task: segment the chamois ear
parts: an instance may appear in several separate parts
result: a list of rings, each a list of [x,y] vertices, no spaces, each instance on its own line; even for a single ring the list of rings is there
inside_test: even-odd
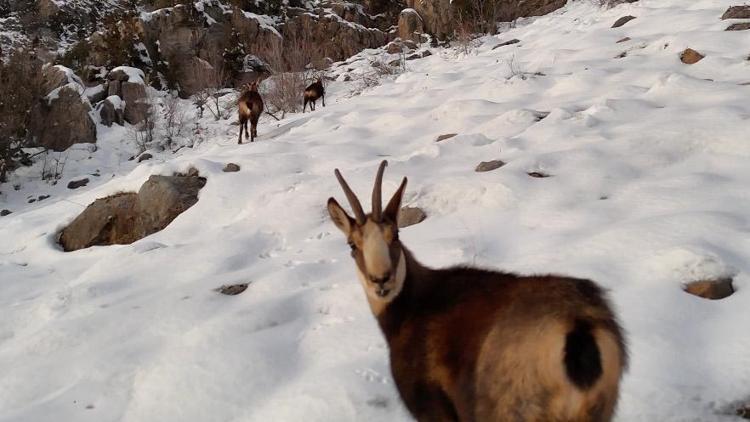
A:
[[[407,179],[405,176],[400,186],[393,196],[390,200],[384,212],[384,216],[388,219],[394,222],[398,223],[398,216],[401,206],[402,199],[405,189],[407,183]]]
[[[335,225],[348,237],[355,222],[338,203],[332,196],[327,203],[327,208],[330,216]]]

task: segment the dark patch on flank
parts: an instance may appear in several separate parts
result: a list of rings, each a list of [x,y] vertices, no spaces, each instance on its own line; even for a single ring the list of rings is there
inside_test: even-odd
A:
[[[591,332],[592,327],[589,322],[580,319],[575,321],[573,329],[567,334],[566,339],[564,358],[564,362],[567,374],[572,383],[583,390],[590,388],[600,378],[603,373],[599,349]]]

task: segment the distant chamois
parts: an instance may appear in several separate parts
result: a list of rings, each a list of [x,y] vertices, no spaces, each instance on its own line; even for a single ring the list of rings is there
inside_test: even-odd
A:
[[[309,102],[310,106],[310,110],[313,111],[315,110],[316,101],[320,98],[322,98],[322,104],[325,108],[325,90],[322,82],[322,78],[318,78],[317,80],[306,88],[304,92],[303,114]]]
[[[335,173],[355,215],[351,218],[333,197],[328,200],[327,209],[335,225],[345,234],[370,306],[389,345],[392,374],[401,397],[411,414],[419,421],[546,421],[567,422],[610,421],[615,411],[621,377],[627,366],[627,351],[623,332],[601,288],[590,280],[551,275],[525,276],[464,266],[436,270],[421,265],[399,239],[398,216],[406,184],[406,177],[383,211],[381,200],[382,173],[387,164],[384,160],[378,170],[372,195],[372,212],[365,214],[359,201],[337,169]]]
[[[249,119],[251,126],[251,133],[250,138],[252,143],[257,135],[257,127],[258,121],[264,109],[264,104],[262,98],[258,92],[258,82],[257,81],[246,85],[246,89],[239,98],[238,102],[240,129],[238,144],[242,144],[242,134],[244,129],[246,141],[248,136],[248,131],[247,124]]]

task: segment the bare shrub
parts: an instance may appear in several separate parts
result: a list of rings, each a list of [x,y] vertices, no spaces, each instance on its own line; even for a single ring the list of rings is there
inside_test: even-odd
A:
[[[179,97],[169,94],[164,97],[162,104],[162,121],[163,139],[169,149],[172,145],[176,138],[182,135],[185,118],[185,112],[180,106],[180,102]]]
[[[147,87],[146,92],[146,97],[141,101],[149,106],[144,115],[143,120],[131,127],[130,132],[131,138],[138,149],[138,154],[140,154],[154,146],[156,122],[155,121],[156,117],[154,111],[154,100],[153,95]]]
[[[21,165],[30,164],[30,156],[22,150],[27,146],[29,125],[34,123],[30,121],[30,110],[43,94],[42,62],[32,53],[21,50],[11,52],[6,62],[0,61],[0,183],[5,182],[9,172]]]
[[[67,163],[69,152],[58,152],[44,151],[41,179],[56,184],[62,177],[66,163]]]
[[[456,26],[454,30],[454,39],[458,46],[458,51],[464,55],[468,55],[476,48],[476,44],[473,30],[476,29],[476,24],[469,19],[466,18],[463,12],[459,10],[457,13]]]
[[[265,82],[263,96],[270,113],[281,113],[283,118],[286,113],[302,111],[302,94],[307,85],[315,80],[322,72],[326,65],[324,51],[306,35],[300,38],[284,39],[280,47],[269,52],[267,59],[274,74]]]
[[[231,77],[230,74],[224,66],[221,60],[217,59],[212,62],[211,68],[199,73],[197,83],[202,87],[193,97],[193,102],[199,110],[199,117],[203,117],[204,110],[207,109],[217,122],[222,116],[222,111],[220,98],[221,98],[220,92],[228,83]]]

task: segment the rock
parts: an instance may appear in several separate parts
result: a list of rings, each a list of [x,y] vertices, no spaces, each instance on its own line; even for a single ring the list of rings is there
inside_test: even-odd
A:
[[[91,87],[87,87],[85,90],[85,94],[91,104],[97,104],[100,102],[105,100],[108,96],[108,83],[104,83]]]
[[[469,7],[468,2],[448,0],[407,0],[406,5],[416,11],[423,21],[424,32],[432,35],[439,40],[444,40],[452,36],[457,23],[456,14],[456,7]],[[526,0],[524,1],[501,2],[498,12],[497,21],[502,22],[510,22],[520,17],[539,16],[547,14],[564,6],[568,0]]]
[[[532,172],[528,172],[527,175],[531,177],[538,178],[547,178],[552,176],[550,175],[542,172],[534,171]]]
[[[45,20],[45,21],[50,19],[59,13],[60,9],[55,1],[51,0],[38,0],[37,5],[39,11],[39,15],[41,19]]]
[[[397,41],[394,41],[389,43],[386,47],[386,52],[390,54],[397,54],[403,52],[404,48],[403,44]]]
[[[125,119],[124,120],[125,104],[118,95],[113,95],[106,98],[99,106],[99,112],[102,124],[109,127],[114,123],[115,123],[121,126],[124,125]]]
[[[621,27],[630,21],[637,18],[635,16],[627,15],[629,16],[625,16],[621,17],[615,21],[611,28],[617,28]]]
[[[506,163],[500,160],[493,160],[489,161],[483,161],[475,168],[475,172],[486,172],[494,170],[499,168],[505,165]]]
[[[511,40],[503,42],[500,43],[492,47],[492,50],[505,46],[512,45],[520,42],[520,40],[518,39],[511,39]]]
[[[421,42],[421,35],[424,31],[423,21],[417,11],[411,8],[406,8],[399,13],[398,26],[398,36],[403,40],[410,40],[416,42]]]
[[[632,39],[629,37],[625,37],[621,39],[616,42],[616,43],[620,43],[629,41]]]
[[[131,124],[137,124],[144,120],[147,114],[150,110],[150,106],[146,101],[146,89],[145,85],[138,83],[122,82],[121,87],[121,98],[125,101],[124,119]]]
[[[322,13],[316,16],[306,12],[287,20],[284,25],[284,39],[310,40],[318,47],[326,51],[326,55],[334,60],[341,60],[350,57],[367,48],[378,48],[387,44],[389,40],[389,35],[381,29],[354,25],[333,14]],[[248,44],[253,45],[252,41]]]
[[[722,279],[706,280],[702,280],[690,282],[684,285],[684,291],[693,295],[708,299],[715,300],[726,298],[734,293],[734,289],[732,283],[732,278],[720,278]]]
[[[153,158],[153,155],[149,153],[143,153],[138,157],[137,162],[139,162],[139,163],[143,161],[149,160]]]
[[[728,31],[736,31],[749,30],[750,28],[750,22],[744,22],[742,23],[736,23],[731,25],[724,30]]]
[[[162,230],[180,214],[198,202],[198,193],[206,183],[206,179],[198,176],[193,173],[189,175],[185,176],[178,175],[172,176],[151,176],[141,187],[138,193],[138,200],[142,226],[146,235]]]
[[[429,50],[425,50],[421,53],[421,57],[424,58],[432,55],[432,52]]]
[[[137,124],[144,120],[150,109],[147,99],[146,87],[144,81],[144,75],[141,70],[134,68],[121,66],[110,72],[107,77],[109,81],[108,99],[112,99],[112,96],[117,96],[124,101],[124,120],[132,124]]]
[[[229,285],[224,285],[215,290],[222,294],[227,295],[237,295],[245,291],[249,284],[247,283],[243,283],[239,284]]]
[[[77,189],[81,187],[87,186],[90,180],[87,178],[82,178],[84,179],[74,180],[69,182],[67,186],[68,189]]]
[[[747,404],[747,405],[739,407],[736,411],[736,415],[741,418],[750,420],[750,404]]]
[[[421,209],[417,207],[410,207],[406,206],[401,208],[398,218],[398,228],[404,228],[413,225],[417,224],[425,220],[427,217],[426,213]]]
[[[138,208],[137,193],[121,193],[109,197],[98,199],[88,207],[66,227],[62,230],[59,241],[64,251],[72,251],[96,245],[127,244],[134,242],[142,237],[141,227],[138,223]]]
[[[722,20],[731,19],[750,19],[750,5],[741,5],[737,6],[733,6],[729,7],[721,17]]]
[[[42,201],[47,199],[51,197],[51,195],[39,195],[37,199],[38,201]]]
[[[694,64],[702,60],[705,56],[698,52],[690,48],[686,48],[680,55],[680,58],[683,63],[688,64]]]
[[[436,142],[440,142],[454,137],[457,136],[457,133],[447,133],[449,134],[444,134],[440,135],[436,138]]]
[[[198,201],[197,193],[206,184],[206,179],[198,176],[196,171],[191,171],[186,175],[162,176],[151,176],[141,187],[138,193],[122,193],[98,199],[91,204],[66,227],[62,230],[59,241],[65,251],[72,251],[97,245],[128,244],[161,230],[174,220],[178,215],[188,209]]]
[[[234,163],[228,163],[223,169],[222,171],[225,172],[239,172],[240,170],[240,166]]]
[[[455,20],[453,16],[452,0],[432,0],[428,1],[416,0],[406,0],[407,9],[413,9],[421,19],[423,31],[433,35],[438,39],[442,40],[451,36],[453,32]]]
[[[42,83],[42,88],[45,93],[49,93],[56,89],[64,86],[68,84],[73,83],[82,87],[84,86],[82,80],[76,76],[72,69],[59,65],[52,66],[45,66],[42,73],[43,80]]]
[[[344,81],[351,81],[351,77],[348,73],[344,75],[343,80]]]
[[[89,113],[91,109],[90,103],[84,94],[84,88],[80,80],[68,69],[61,66],[53,66],[45,70],[45,77],[44,81],[45,89],[52,87],[50,91],[31,108],[30,115],[30,121],[39,123],[29,126],[30,143],[57,151],[63,151],[76,143],[95,143],[97,138],[96,126]]]
[[[7,209],[2,209],[4,210],[0,210],[0,217],[3,217],[8,215],[12,213],[13,212]]]

